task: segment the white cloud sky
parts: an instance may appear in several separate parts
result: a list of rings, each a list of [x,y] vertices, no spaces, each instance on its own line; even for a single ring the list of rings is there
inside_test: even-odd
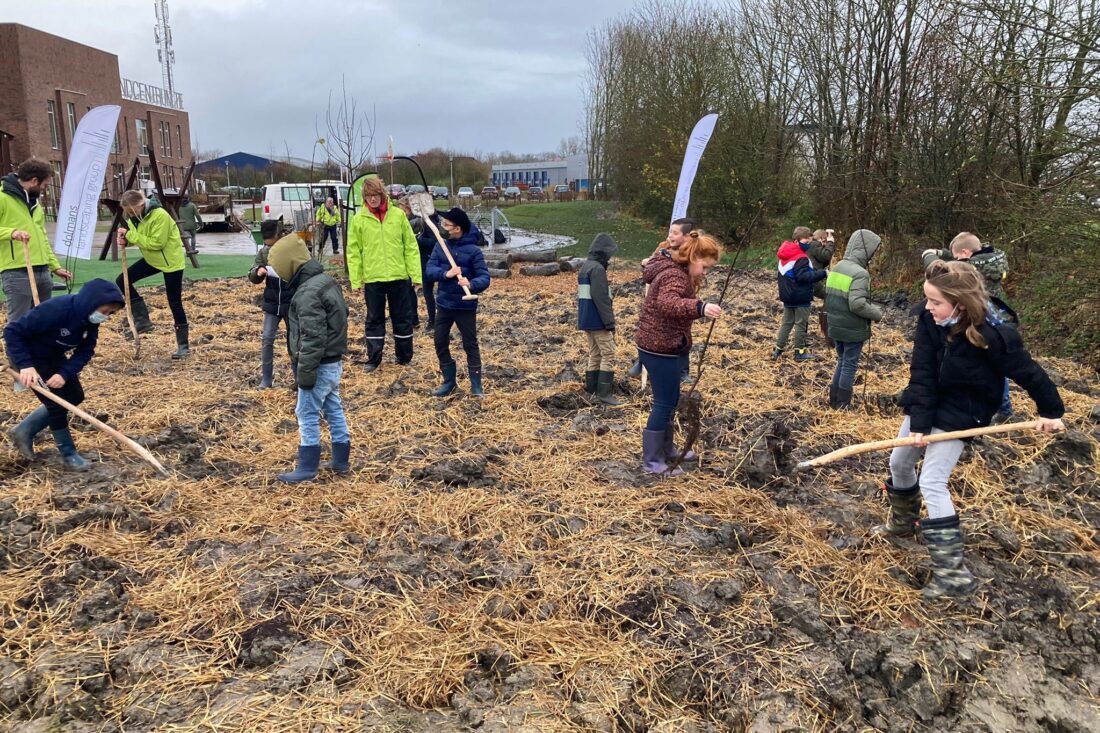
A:
[[[309,159],[315,135],[315,119],[323,137],[328,92],[339,89],[342,73],[361,110],[377,109],[376,147],[383,152],[392,134],[398,155],[438,146],[469,152],[538,152],[556,149],[561,139],[576,134],[583,113],[581,93],[586,35],[591,28],[631,8],[635,0],[575,0],[488,2],[469,0],[342,0],[332,3],[279,0],[169,0],[170,18],[176,55],[176,86],[190,115],[193,142],[198,148],[282,155],[288,145],[292,155]],[[158,86],[162,80],[153,34],[154,0],[115,0],[4,2],[0,21],[20,23],[117,54],[122,76]]]

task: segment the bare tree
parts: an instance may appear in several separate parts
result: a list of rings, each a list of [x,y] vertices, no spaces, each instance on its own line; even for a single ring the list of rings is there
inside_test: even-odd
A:
[[[372,108],[372,113],[370,117],[359,110],[358,101],[353,97],[349,98],[345,77],[341,75],[341,95],[334,107],[333,90],[329,91],[326,113],[326,135],[323,136],[315,124],[318,142],[330,160],[335,161],[348,172],[349,180],[353,180],[372,156],[376,125],[376,109]]]

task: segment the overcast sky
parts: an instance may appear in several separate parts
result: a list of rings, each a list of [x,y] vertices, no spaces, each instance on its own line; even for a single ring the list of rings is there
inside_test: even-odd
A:
[[[632,8],[634,0],[572,0],[488,2],[469,0],[342,0],[328,4],[298,0],[168,0],[176,60],[176,87],[190,116],[193,144],[197,149],[284,155],[287,144],[292,156],[309,159],[315,138],[315,120],[324,138],[328,91],[339,89],[341,73],[361,110],[377,110],[376,145],[383,153],[392,134],[397,155],[439,146],[465,152],[533,153],[557,149],[561,138],[578,134],[585,39],[588,30]],[[0,21],[20,23],[117,54],[122,77],[160,86],[161,77],[153,34],[154,0],[2,1]]]

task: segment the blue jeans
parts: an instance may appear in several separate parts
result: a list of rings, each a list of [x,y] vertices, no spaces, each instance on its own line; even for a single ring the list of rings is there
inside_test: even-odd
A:
[[[836,341],[837,365],[832,380],[832,385],[841,389],[849,390],[853,388],[859,361],[865,342],[848,342]]]
[[[299,388],[296,412],[300,436],[300,446],[317,446],[321,443],[320,420],[322,413],[328,424],[332,443],[350,443],[350,437],[339,392],[339,386],[342,373],[342,362],[318,365],[316,386],[309,390]]]
[[[676,355],[661,355],[640,351],[640,359],[643,366],[647,371],[651,382],[653,394],[653,404],[646,426],[646,430],[657,431],[664,431],[668,429],[671,418],[679,402],[681,386],[680,377],[680,357]]]

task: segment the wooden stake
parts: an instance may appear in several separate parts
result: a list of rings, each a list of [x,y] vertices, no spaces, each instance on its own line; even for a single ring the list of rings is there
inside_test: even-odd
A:
[[[128,437],[55,394],[41,382],[32,385],[32,389],[81,418],[102,432],[108,435],[122,446],[134,453],[164,476],[171,476],[165,468],[149,451]],[[18,379],[19,373],[9,367],[8,371]]]
[[[124,298],[127,320],[131,330],[135,347],[134,356],[135,360],[139,359],[141,346],[139,333],[136,327],[132,311],[127,260],[125,242],[120,248]]]
[[[906,437],[857,444],[845,447],[811,460],[799,462],[796,470],[806,470],[838,461],[855,455],[913,445],[912,437]],[[936,434],[926,434],[923,439],[928,443],[933,443],[987,435],[1038,429],[1038,420],[1029,422],[1011,423]]]
[[[29,243],[23,240],[22,246],[32,299],[35,307],[40,306],[40,297],[38,292],[38,288],[31,260],[29,249]]]

